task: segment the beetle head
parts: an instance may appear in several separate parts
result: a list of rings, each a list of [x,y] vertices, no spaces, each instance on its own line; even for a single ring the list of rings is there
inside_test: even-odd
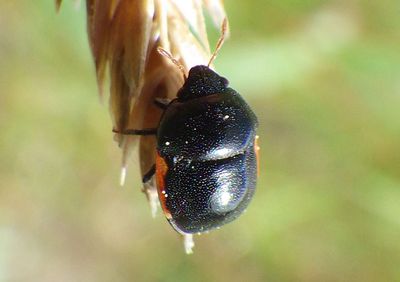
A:
[[[226,78],[222,77],[208,67],[203,65],[199,65],[190,69],[189,75],[184,84],[177,94],[179,102],[183,102],[192,99],[206,96],[210,95],[224,92],[228,85],[228,81]]]

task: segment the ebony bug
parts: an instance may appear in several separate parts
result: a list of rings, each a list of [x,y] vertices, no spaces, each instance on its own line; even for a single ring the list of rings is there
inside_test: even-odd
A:
[[[159,200],[166,218],[176,231],[190,238],[190,234],[205,232],[225,224],[237,218],[247,207],[255,191],[258,165],[257,160],[258,149],[256,132],[257,124],[257,118],[249,106],[236,91],[228,87],[228,81],[209,68],[210,64],[215,57],[223,42],[226,26],[225,20],[222,30],[222,34],[216,49],[207,66],[199,65],[191,68],[182,88],[178,92],[176,98],[169,102],[157,99],[156,104],[163,108],[164,112],[156,129],[114,131],[121,134],[146,135],[156,134],[157,142],[156,163],[150,171],[144,176],[143,181],[148,181],[155,173]],[[168,53],[162,49],[158,49],[161,54],[171,59],[185,74],[182,66]]]

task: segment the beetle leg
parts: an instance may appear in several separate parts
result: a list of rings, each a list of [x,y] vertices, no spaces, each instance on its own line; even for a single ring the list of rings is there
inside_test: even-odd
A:
[[[143,184],[144,183],[146,183],[154,176],[156,169],[155,164],[153,164],[149,171],[145,173],[142,179]]]
[[[157,133],[157,129],[155,128],[149,128],[147,129],[135,129],[117,130],[115,129],[111,130],[115,133],[116,133],[124,135],[139,135],[143,136],[150,135],[156,135]]]
[[[164,110],[166,109],[171,101],[170,99],[158,98],[157,98],[154,100],[154,104],[161,109]]]

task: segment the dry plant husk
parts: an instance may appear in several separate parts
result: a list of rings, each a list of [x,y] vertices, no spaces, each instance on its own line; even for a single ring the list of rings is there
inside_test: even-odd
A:
[[[177,92],[184,82],[183,76],[180,70],[166,58],[157,53],[157,47],[161,46],[183,65],[186,72],[195,65],[206,64],[211,56],[207,36],[205,20],[203,12],[207,12],[218,28],[226,17],[222,0],[86,0],[87,16],[87,27],[90,44],[95,63],[99,92],[102,97],[105,93],[105,82],[109,79],[109,103],[114,129],[118,131],[130,129],[156,128],[162,113],[153,103],[155,98],[175,98]],[[142,175],[147,172],[154,163],[156,148],[156,141],[154,137],[148,136],[129,136],[116,134],[115,139],[123,151],[122,166],[122,183],[124,179],[128,160],[134,146],[138,143],[140,163]],[[62,0],[56,0],[56,5],[58,9]]]

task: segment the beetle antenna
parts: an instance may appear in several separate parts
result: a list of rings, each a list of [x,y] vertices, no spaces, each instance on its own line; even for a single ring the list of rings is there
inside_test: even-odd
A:
[[[177,60],[166,50],[160,46],[158,48],[157,46],[157,51],[163,56],[167,58],[174,64],[179,68],[183,75],[185,82],[187,78],[185,71],[185,69],[181,63]]]
[[[227,20],[225,17],[222,23],[221,30],[221,34],[219,38],[215,49],[208,63],[207,67],[209,67],[216,57],[218,52],[221,48],[224,42],[226,36],[227,26]]]

